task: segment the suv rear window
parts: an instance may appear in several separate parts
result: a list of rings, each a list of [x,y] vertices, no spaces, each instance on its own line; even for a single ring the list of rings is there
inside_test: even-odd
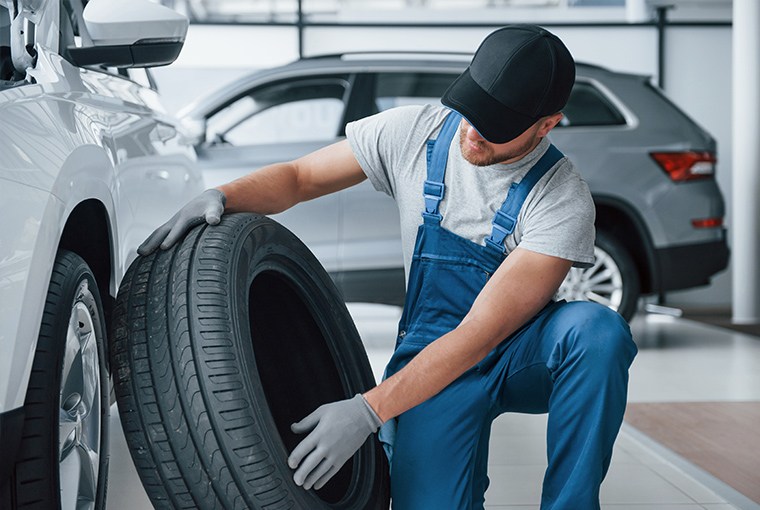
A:
[[[605,96],[590,83],[577,80],[572,90],[566,106],[563,111],[565,117],[559,127],[584,126],[598,126],[621,125],[626,123],[624,116],[619,112]]]
[[[445,73],[398,72],[400,73],[380,73],[376,74],[375,91],[375,107],[377,112],[400,106],[415,104],[440,104],[440,98],[448,87],[456,78],[457,74]]]

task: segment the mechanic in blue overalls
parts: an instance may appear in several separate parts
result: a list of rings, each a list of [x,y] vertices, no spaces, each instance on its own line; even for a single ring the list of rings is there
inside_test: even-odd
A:
[[[347,125],[347,139],[293,162],[270,166],[199,196],[145,242],[142,252],[172,244],[195,221],[217,222],[224,210],[266,213],[370,179],[375,188],[391,195],[399,205],[408,292],[393,355],[387,367],[385,381],[363,395],[322,406],[291,428],[307,435],[288,458],[297,485],[320,489],[378,428],[391,462],[391,491],[394,510],[482,510],[487,486],[487,454],[492,421],[504,412],[549,413],[547,435],[548,466],[543,483],[541,509],[588,510],[599,509],[599,488],[608,468],[626,404],[628,369],[637,351],[626,322],[609,308],[590,302],[553,302],[552,298],[571,267],[593,264],[594,206],[588,189],[565,157],[545,137],[559,123],[575,77],[575,63],[563,43],[550,32],[535,26],[512,25],[493,32],[482,42],[467,70],[447,90],[440,105],[398,107]]]

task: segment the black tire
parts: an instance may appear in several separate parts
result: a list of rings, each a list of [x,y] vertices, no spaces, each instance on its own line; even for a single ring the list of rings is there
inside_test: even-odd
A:
[[[56,510],[62,507],[61,499],[72,495],[70,490],[75,489],[74,495],[87,501],[96,509],[105,508],[108,467],[108,432],[109,396],[105,346],[106,325],[96,280],[87,264],[77,254],[59,250],[54,264],[25,402],[25,421],[18,459],[11,476],[11,508],[22,509]],[[72,488],[68,475],[74,474],[66,462],[71,456],[78,455],[83,459],[87,448],[99,455],[95,460],[92,472],[82,472],[78,487]],[[76,354],[66,350],[77,342],[85,346]],[[98,389],[88,396],[87,383],[98,383]],[[82,371],[82,391],[78,392],[78,372]],[[86,368],[93,365],[95,356],[99,373]],[[59,442],[62,429],[68,432],[63,442]],[[99,402],[98,421],[92,411]],[[63,422],[65,412],[70,412],[68,425]],[[86,476],[94,471],[96,465],[98,473],[87,480]],[[79,428],[71,423],[75,421],[79,420]],[[73,331],[77,336],[66,336]],[[75,319],[78,325],[70,327]]]
[[[557,298],[569,300],[587,300],[597,302],[615,310],[629,322],[637,310],[640,293],[640,282],[637,269],[632,259],[625,248],[614,237],[600,230],[596,235],[595,248],[596,263],[593,267],[584,269],[572,268],[557,294]]]
[[[388,463],[376,438],[370,439],[324,489],[307,491],[295,485],[286,457],[303,436],[294,436],[289,427],[322,404],[352,396],[375,385],[372,372],[355,326],[331,279],[310,252],[293,234],[269,218],[248,214],[225,215],[218,226],[196,226],[179,245],[134,261],[121,284],[114,314],[114,340],[111,353],[120,416],[130,451],[148,496],[157,508],[244,509],[387,509],[389,501]]]

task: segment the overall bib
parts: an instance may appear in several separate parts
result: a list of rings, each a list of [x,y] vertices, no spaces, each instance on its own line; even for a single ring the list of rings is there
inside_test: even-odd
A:
[[[587,302],[552,302],[473,367],[438,394],[385,424],[379,433],[391,461],[391,489],[394,510],[482,510],[488,485],[487,468],[491,421],[503,412],[549,413],[547,436],[548,465],[542,490],[542,509],[598,510],[599,487],[609,465],[613,444],[621,423],[625,408],[629,367],[637,351],[627,324],[618,314],[600,305]],[[428,142],[428,170],[423,192],[425,200],[424,222],[418,230],[396,349],[386,369],[386,378],[399,371],[424,347],[458,326],[485,284],[505,258],[504,239],[513,231],[520,209],[534,185],[563,155],[552,145],[520,182],[512,185],[493,222],[493,232],[482,246],[442,228],[439,204],[445,193],[444,178],[449,148],[457,132],[461,116],[454,111],[448,115],[437,139]]]

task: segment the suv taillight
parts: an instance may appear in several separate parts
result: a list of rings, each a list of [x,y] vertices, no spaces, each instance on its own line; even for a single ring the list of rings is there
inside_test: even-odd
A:
[[[668,175],[673,181],[680,182],[698,179],[710,178],[714,176],[716,159],[715,155],[710,152],[703,152],[686,151],[682,152],[654,152],[649,154]]]

